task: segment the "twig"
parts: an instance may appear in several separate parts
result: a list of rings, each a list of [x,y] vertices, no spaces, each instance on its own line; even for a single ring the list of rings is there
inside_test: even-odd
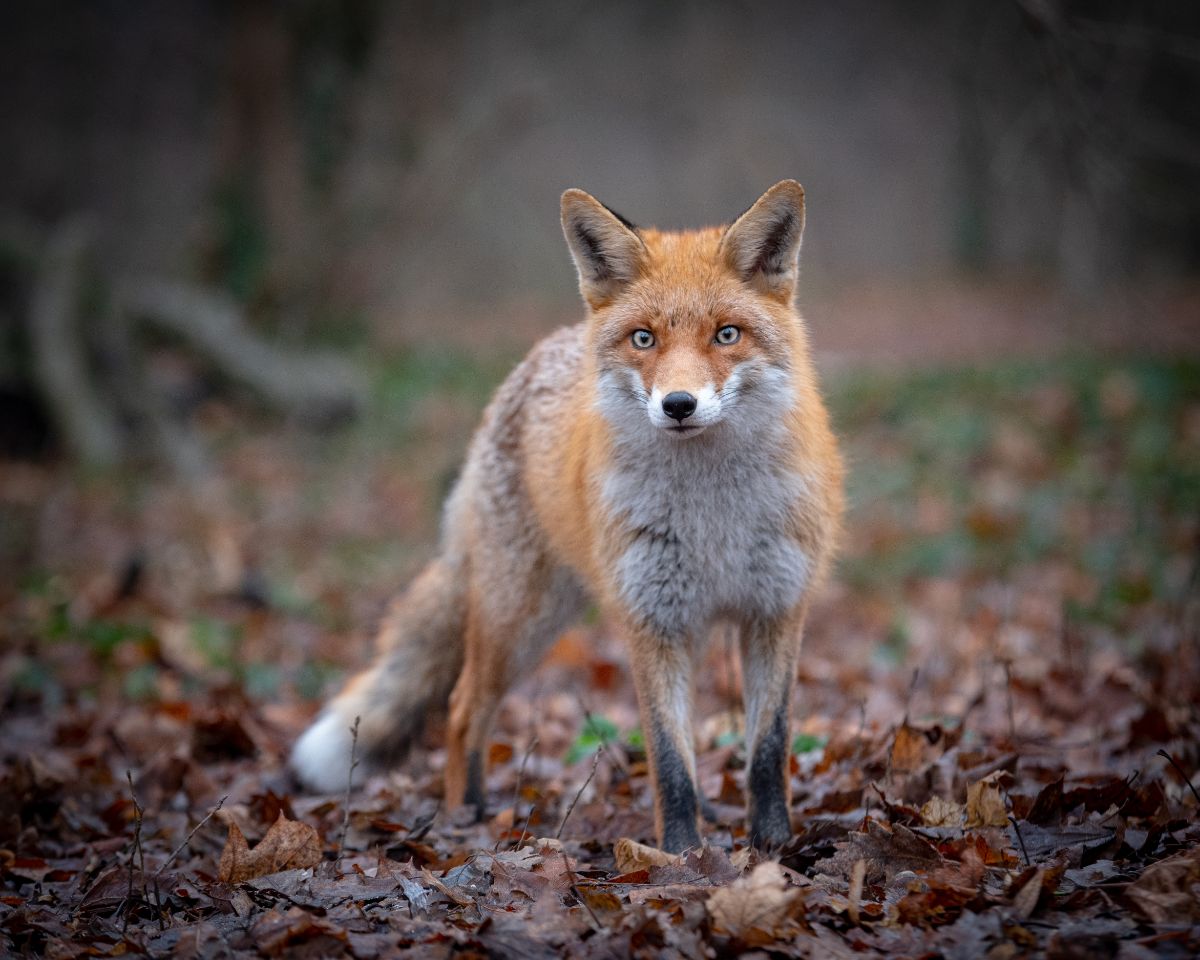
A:
[[[852,922],[857,925],[860,918],[860,908],[866,871],[866,860],[860,858],[855,863],[852,870],[849,886],[848,907],[847,912]]]
[[[225,795],[216,804],[196,825],[188,834],[184,840],[175,848],[167,859],[157,870],[152,879],[156,881],[166,869],[177,857],[190,842],[195,835],[222,807],[229,795]]]
[[[919,667],[915,667],[913,671],[906,696],[905,709],[903,722],[906,727],[908,725],[911,708],[911,704],[914,698],[920,674]]]
[[[1193,795],[1196,797],[1198,804],[1200,804],[1200,795],[1190,779],[1181,766],[1165,749],[1159,749],[1156,754],[1166,759],[1187,784]]]
[[[341,860],[344,850],[344,846],[349,824],[350,812],[350,799],[353,782],[353,775],[358,763],[356,753],[358,733],[361,717],[356,715],[353,725],[350,729],[352,739],[350,761],[347,778],[342,825],[337,855],[337,860]]]
[[[533,814],[537,808],[536,804],[531,804],[530,809],[523,822],[522,828],[518,839],[515,843],[512,849],[518,849],[522,846],[526,836],[529,824]]]
[[[1008,819],[1013,826],[1027,867],[1032,865],[1017,821],[1013,815],[1009,815]]]
[[[141,843],[142,809],[137,801],[131,771],[127,769],[126,773],[135,815],[135,828],[134,835],[130,848],[128,863],[129,879],[123,923],[123,932],[128,929],[129,917],[129,904],[132,900],[133,894],[133,862],[135,853],[140,855],[142,866],[141,870],[143,885],[143,900],[144,896],[145,873],[144,868],[144,854]]]
[[[570,889],[577,899],[585,908],[589,914],[597,930],[603,929],[603,927],[590,904],[580,891],[576,882],[575,876],[567,858],[564,850],[561,854],[567,874],[570,885]]]
[[[556,833],[556,839],[560,839],[566,823],[583,793],[594,777],[600,757],[601,751],[597,750],[593,757],[593,762],[589,774],[579,789],[567,810],[562,820]]]
[[[519,768],[514,791],[514,796],[512,806],[514,817],[515,818],[518,806],[526,768],[529,758],[532,752],[536,747],[539,741],[538,734],[534,733],[527,746]],[[498,849],[500,842],[500,838],[498,838],[494,847],[494,851]]]
[[[1006,658],[1003,663],[1006,679],[1007,706],[1010,740],[1011,742],[1016,743],[1016,738],[1015,717],[1011,669],[1011,663]]]

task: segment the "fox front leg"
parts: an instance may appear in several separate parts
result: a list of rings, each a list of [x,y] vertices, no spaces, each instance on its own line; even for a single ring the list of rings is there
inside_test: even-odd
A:
[[[753,622],[743,626],[741,638],[748,756],[749,764],[747,779],[749,832],[752,845],[761,849],[776,849],[792,837],[789,813],[790,784],[789,769],[789,732],[790,698],[795,675],[801,639],[802,617],[785,621]]]
[[[697,823],[697,799],[693,735],[691,724],[691,681],[692,661],[690,645],[682,639],[667,640],[642,631],[631,635],[631,658],[653,784],[656,832],[660,848],[675,854],[700,845]]]

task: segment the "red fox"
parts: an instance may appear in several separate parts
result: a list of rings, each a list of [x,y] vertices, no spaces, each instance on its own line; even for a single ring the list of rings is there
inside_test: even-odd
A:
[[[809,599],[829,566],[841,520],[843,467],[812,365],[805,327],[793,304],[805,211],[803,187],[785,179],[727,227],[675,233],[637,227],[579,189],[567,190],[561,198],[562,225],[576,268],[588,318],[541,341],[498,389],[470,446],[462,474],[446,504],[441,551],[398,601],[383,628],[374,665],[351,680],[296,743],[291,762],[303,783],[330,792],[347,784],[355,716],[359,754],[376,767],[400,759],[430,712],[449,704],[444,792],[448,805],[473,804],[483,815],[489,728],[509,684],[532,668],[591,600],[626,635],[654,787],[658,845],[674,853],[700,844],[691,711],[692,665],[714,622],[730,622],[740,630],[748,757],[748,829],[753,845],[774,848],[789,837],[789,706]]]

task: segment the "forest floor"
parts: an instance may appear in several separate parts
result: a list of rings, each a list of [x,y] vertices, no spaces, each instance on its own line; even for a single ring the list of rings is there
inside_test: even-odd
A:
[[[717,812],[702,849],[676,859],[655,852],[648,779],[630,678],[619,641],[595,618],[571,632],[506,701],[490,750],[488,819],[442,805],[439,723],[405,764],[355,790],[317,797],[299,791],[283,764],[290,745],[325,695],[369,656],[372,631],[390,598],[432,553],[438,506],[482,404],[510,361],[431,351],[380,362],[372,408],[360,423],[318,436],[212,397],[191,412],[214,457],[213,480],[191,487],[151,471],[86,476],[57,464],[4,464],[0,478],[0,695],[0,953],[55,956],[389,956],[410,948],[423,955],[574,956],[1018,957],[1190,957],[1200,953],[1200,572],[1200,364],[1183,360],[1005,362],[918,372],[837,372],[826,388],[851,469],[847,543],[836,575],[810,617],[793,716],[792,809],[795,840],[774,859],[746,850],[738,666],[719,632],[697,677],[698,784]]]

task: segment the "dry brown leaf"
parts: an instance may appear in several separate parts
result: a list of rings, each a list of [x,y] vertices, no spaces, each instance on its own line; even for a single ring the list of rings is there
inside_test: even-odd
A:
[[[1138,912],[1152,923],[1170,923],[1177,924],[1200,922],[1200,848],[1194,848],[1151,865],[1125,893]]]
[[[1027,920],[1033,914],[1041,895],[1045,873],[1044,869],[1039,868],[1033,874],[1013,897],[1013,906],[1015,914],[1022,920]]]
[[[919,809],[926,826],[957,827],[963,825],[964,807],[957,802],[934,796]]]
[[[1007,808],[999,784],[1003,772],[997,771],[968,786],[966,810],[967,818],[966,827],[1006,826],[1008,822]]]
[[[867,865],[866,882],[871,883],[890,879],[903,870],[928,871],[941,865],[944,859],[929,842],[901,824],[895,824],[889,827],[873,820],[868,820],[866,833],[849,833],[845,842],[839,844],[834,856],[817,862],[812,868],[817,872],[850,880],[858,860],[865,860]]]
[[[712,893],[708,900],[708,910],[716,927],[727,934],[752,943],[756,939],[755,930],[769,938],[777,928],[789,918],[802,902],[802,891],[788,885],[785,873],[777,862],[765,862],[758,865],[751,873]]]
[[[229,834],[219,862],[218,877],[222,882],[233,884],[290,869],[298,869],[316,866],[322,859],[322,845],[316,830],[311,826],[301,822],[289,820],[281,813],[261,841],[251,850],[236,822],[230,821]]]
[[[681,863],[680,857],[665,852],[657,848],[639,843],[629,838],[619,838],[613,847],[615,864],[619,874],[626,874],[641,870],[648,870],[652,867]]]
[[[891,751],[891,763],[893,771],[900,773],[907,773],[919,770],[935,759],[934,751],[928,737],[922,732],[904,723],[896,731]]]

